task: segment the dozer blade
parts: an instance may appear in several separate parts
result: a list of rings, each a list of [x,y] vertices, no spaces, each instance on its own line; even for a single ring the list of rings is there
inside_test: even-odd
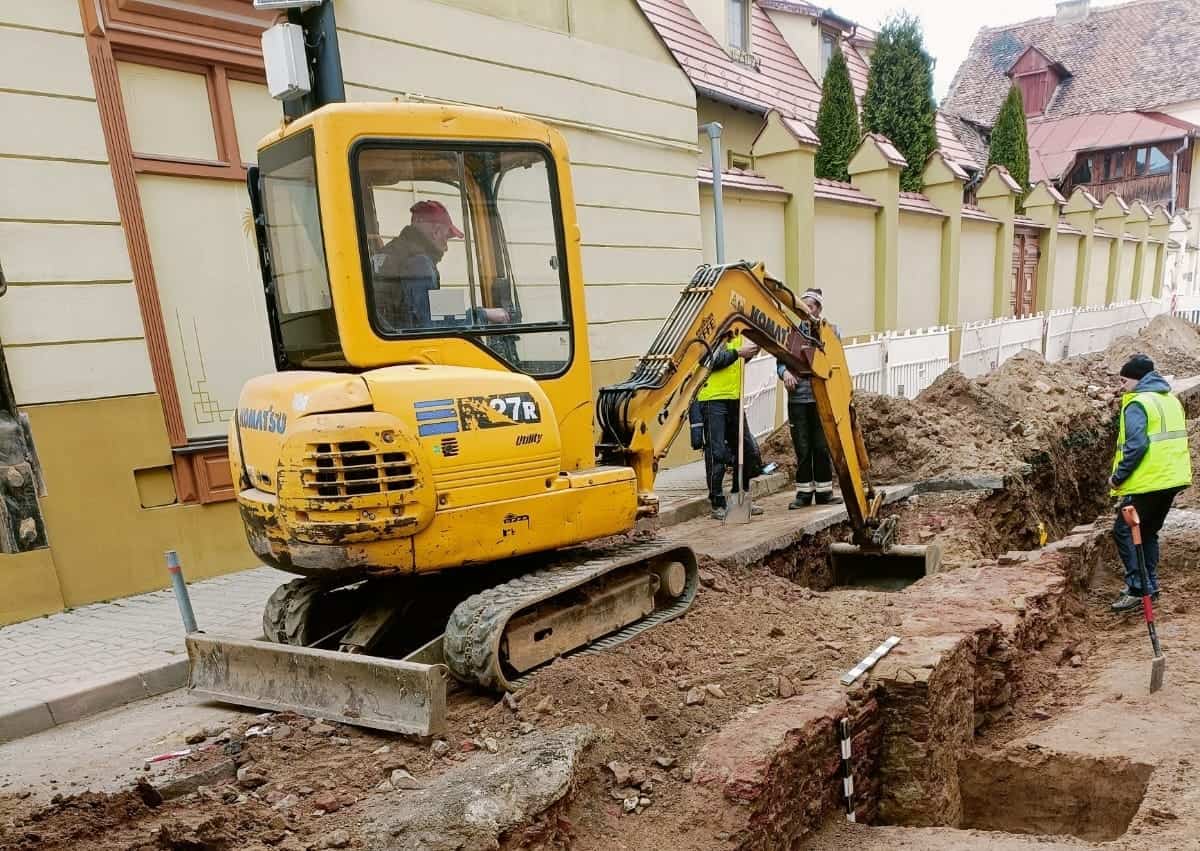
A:
[[[833,582],[835,586],[861,586],[883,589],[898,589],[913,583],[922,577],[937,571],[940,565],[941,547],[936,543],[925,546],[903,545],[894,545],[885,550],[871,549],[845,543],[833,543],[830,547],[830,555],[833,572]]]
[[[189,660],[189,690],[196,695],[228,703],[278,711],[290,711],[364,727],[419,736],[437,735],[445,731],[447,670],[444,664],[430,664],[440,655],[429,650],[434,641],[406,661],[258,641],[194,633],[186,637]],[[423,652],[423,661],[412,660]]]

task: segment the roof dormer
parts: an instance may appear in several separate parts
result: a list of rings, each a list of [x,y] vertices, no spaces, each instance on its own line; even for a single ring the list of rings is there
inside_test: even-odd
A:
[[[1060,83],[1070,77],[1070,73],[1063,64],[1032,45],[1025,50],[1009,68],[1005,73],[1020,88],[1026,116],[1038,116],[1042,114]]]

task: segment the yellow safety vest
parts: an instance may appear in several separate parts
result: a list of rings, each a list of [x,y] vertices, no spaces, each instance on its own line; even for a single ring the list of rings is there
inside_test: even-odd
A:
[[[712,372],[698,393],[696,399],[701,402],[719,400],[737,400],[740,395],[743,360],[739,356],[734,363],[725,368]],[[743,344],[742,336],[738,335],[727,344],[727,348],[734,351],[740,349]]]
[[[1119,496],[1157,491],[1191,485],[1191,462],[1188,445],[1185,413],[1179,400],[1171,393],[1151,392],[1123,394],[1117,448],[1113,463],[1114,474],[1121,460],[1125,439],[1125,410],[1130,404],[1139,403],[1146,413],[1149,444],[1147,451],[1130,477],[1110,492]]]

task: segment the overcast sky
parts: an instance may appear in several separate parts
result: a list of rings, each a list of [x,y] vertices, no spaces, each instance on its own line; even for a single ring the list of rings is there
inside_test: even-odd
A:
[[[889,14],[903,8],[919,16],[923,27],[927,49],[936,60],[934,86],[934,96],[940,103],[958,66],[965,57],[976,33],[983,26],[992,27],[1055,14],[1055,0],[830,0],[819,0],[819,5],[825,6],[827,1],[838,14],[853,20],[877,28]],[[1090,0],[1093,7],[1110,5],[1121,0]]]

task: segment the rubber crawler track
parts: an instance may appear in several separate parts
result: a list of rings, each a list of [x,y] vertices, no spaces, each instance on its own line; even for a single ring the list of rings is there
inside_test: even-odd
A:
[[[590,582],[612,571],[640,563],[655,561],[680,561],[686,568],[685,589],[680,598],[672,604],[576,652],[609,648],[686,611],[696,596],[698,572],[694,553],[687,547],[655,541],[626,545],[594,553],[586,561],[560,565],[522,576],[469,597],[455,608],[447,624],[443,644],[446,663],[457,679],[489,689],[510,691],[521,685],[525,677],[510,680],[505,676],[499,654],[500,643],[509,619],[524,609]]]

